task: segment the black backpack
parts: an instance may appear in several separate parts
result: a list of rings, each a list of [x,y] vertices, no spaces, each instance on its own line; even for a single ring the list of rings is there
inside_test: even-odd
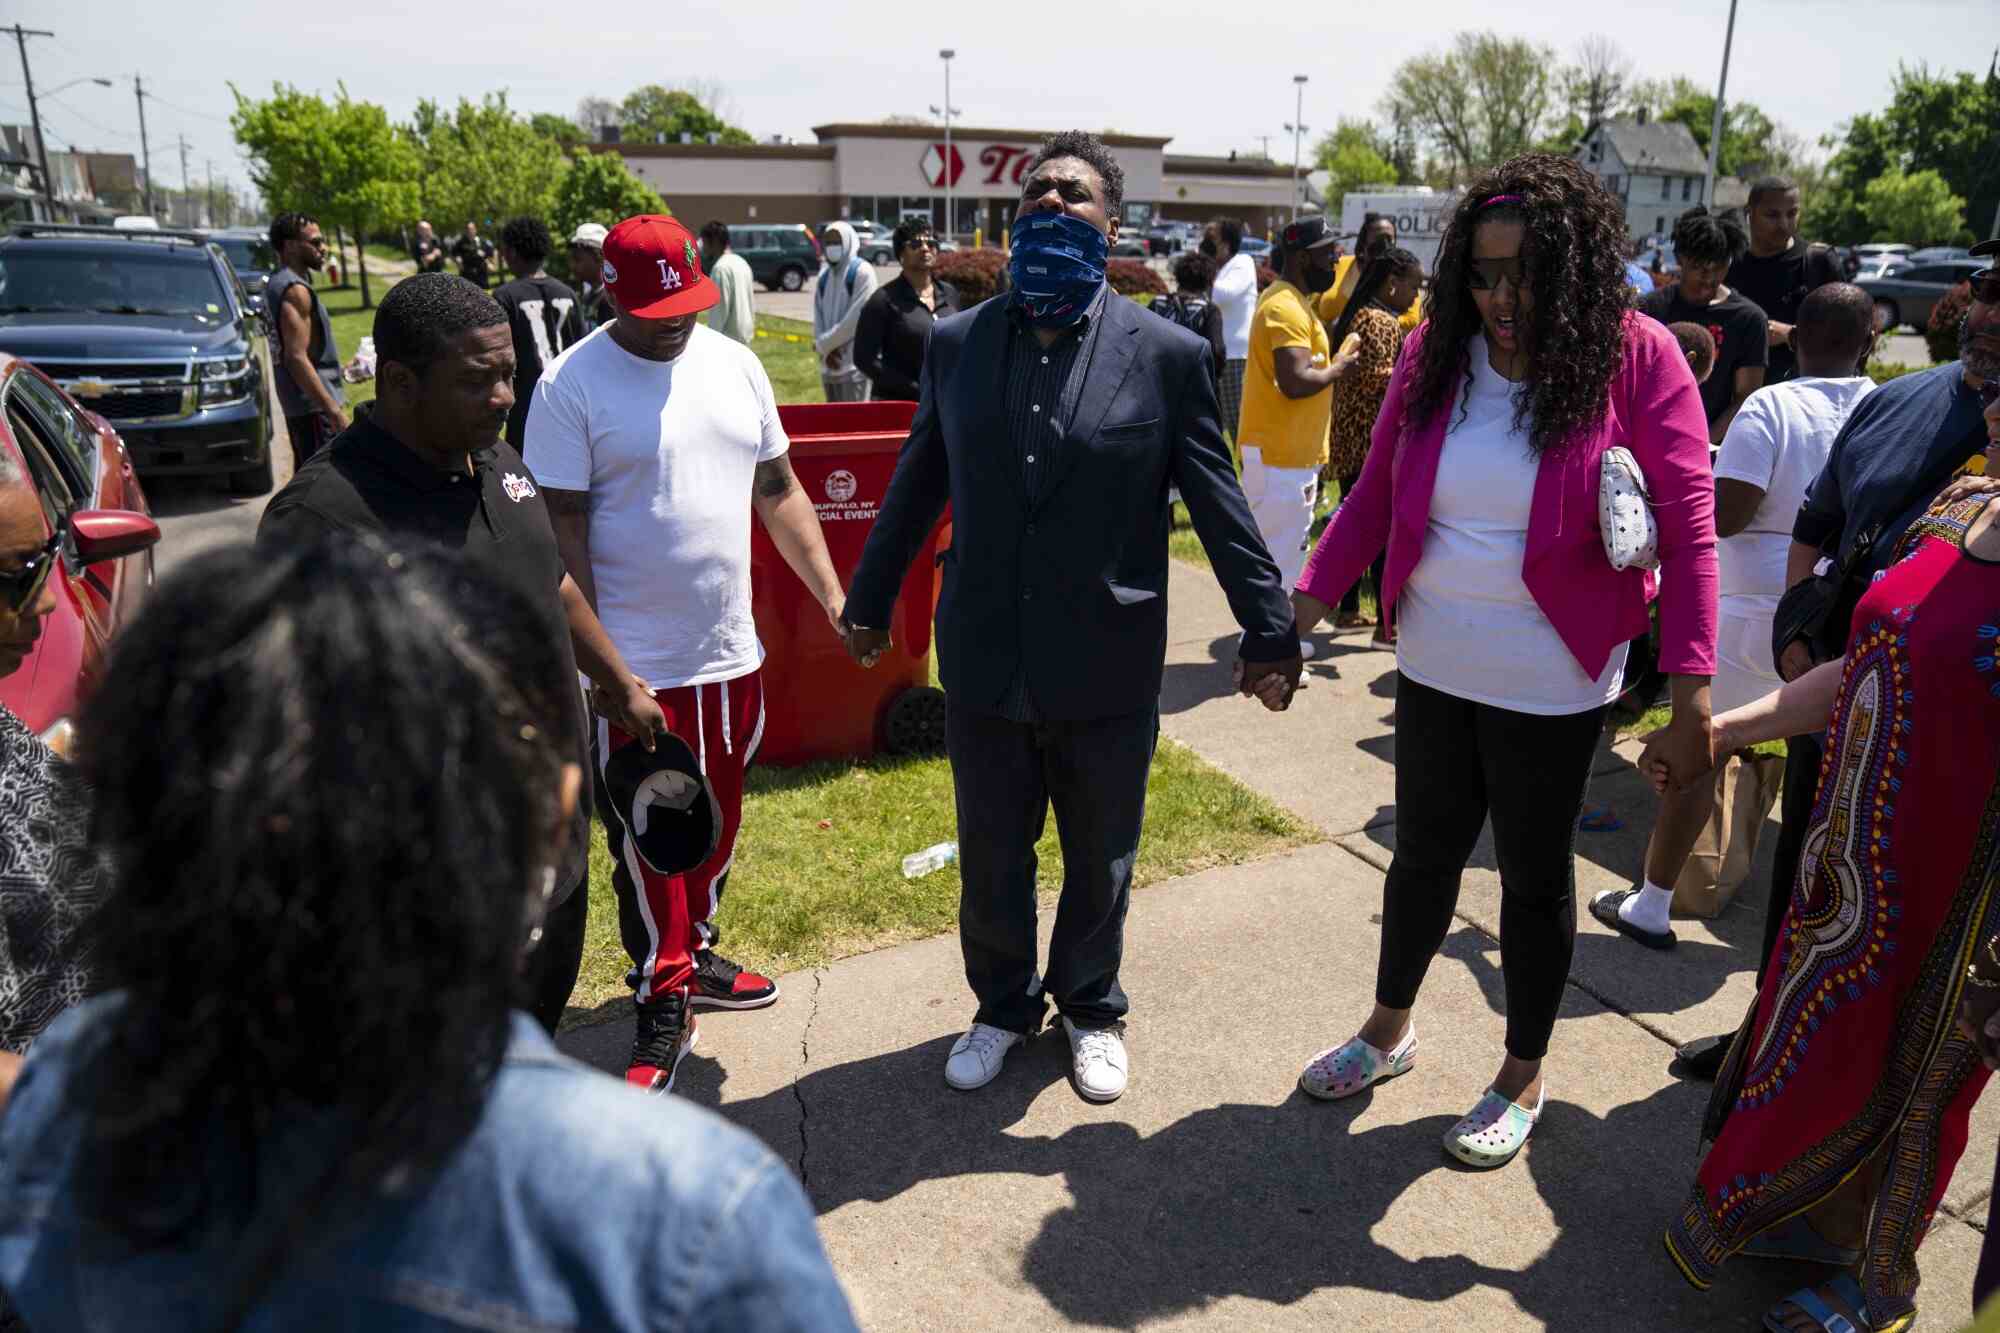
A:
[[[1157,298],[1149,305],[1152,311],[1200,336],[1206,337],[1205,324],[1206,314],[1212,303],[1208,298],[1175,293]]]

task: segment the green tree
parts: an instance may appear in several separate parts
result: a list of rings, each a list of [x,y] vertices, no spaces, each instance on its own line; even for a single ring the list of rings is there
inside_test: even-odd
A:
[[[1545,46],[1488,32],[1460,32],[1445,52],[1414,57],[1396,68],[1382,104],[1385,115],[1430,144],[1452,180],[1530,149],[1537,143],[1554,104],[1554,52]]]
[[[352,100],[342,85],[333,103],[286,85],[274,85],[272,98],[256,102],[232,88],[238,105],[231,121],[237,141],[251,161],[251,175],[275,209],[311,210],[355,235],[363,307],[373,305],[362,240],[370,226],[394,226],[413,220],[416,203],[416,160],[380,105]]]
[[[1858,115],[1839,136],[1830,136],[1825,145],[1835,149],[1828,168],[1842,206],[1827,219],[1840,227],[1819,233],[1835,239],[1860,239],[1873,224],[1863,199],[1870,183],[1893,171],[1916,172],[1935,169],[1953,193],[1963,196],[1973,230],[1988,235],[2000,216],[2000,66],[1991,66],[1983,77],[1967,72],[1935,75],[1923,66],[1899,68],[1893,80],[1890,105],[1881,112]]]
[[[615,152],[582,153],[573,158],[557,189],[550,224],[559,240],[569,237],[582,223],[595,222],[608,227],[628,217],[643,214],[667,214],[670,210],[659,195],[626,167],[621,157]]]
[[[1321,138],[1315,147],[1314,165],[1330,174],[1327,196],[1329,210],[1336,209],[1341,196],[1368,185],[1401,183],[1400,172],[1390,157],[1393,145],[1377,126],[1368,121],[1342,118],[1335,129]]]
[[[573,150],[587,138],[577,124],[568,118],[550,113],[543,112],[532,115],[529,120],[530,128],[536,133],[554,142],[567,153]]]
[[[1722,145],[1717,159],[1717,174],[1750,177],[1763,174],[1794,171],[1804,160],[1804,143],[1749,100],[1729,99],[1725,110]],[[1715,100],[1712,92],[1682,75],[1670,79],[1642,81],[1633,85],[1627,95],[1625,114],[1645,114],[1655,120],[1681,123],[1689,129],[1699,149],[1706,155],[1713,130]]]
[[[699,91],[650,84],[635,90],[622,101],[619,113],[625,139],[634,142],[652,142],[657,138],[676,143],[684,132],[703,142],[713,132],[723,144],[749,144],[755,141],[747,132],[726,122],[712,108],[714,94],[704,97]]]
[[[1928,169],[1912,173],[1893,170],[1869,182],[1863,193],[1863,205],[1874,240],[1926,244],[1952,243],[1971,238],[1964,225],[1965,202],[1936,170]]]
[[[402,132],[417,161],[416,179],[421,216],[430,220],[447,237],[471,220],[489,229],[513,215],[549,216],[564,165],[563,149],[510,109],[505,93],[488,94],[478,104],[462,98],[451,115],[429,100],[419,102],[414,119]]]

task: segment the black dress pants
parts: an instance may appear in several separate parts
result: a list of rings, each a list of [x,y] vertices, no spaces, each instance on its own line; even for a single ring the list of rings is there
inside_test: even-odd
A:
[[[1076,722],[1019,722],[954,706],[947,712],[947,746],[954,777],[962,886],[960,932],[967,979],[978,1001],[977,1022],[1029,1034],[1041,1025],[1049,999],[1079,1027],[1105,1027],[1123,1018],[1129,1003],[1119,984],[1123,929],[1143,818],[1147,781],[1158,735],[1158,706],[1120,716]],[[1053,806],[1064,862],[1064,875],[1046,976],[1037,967],[1036,845]]]
[[[1533,715],[1480,704],[1427,687],[1398,673],[1396,701],[1396,849],[1386,881],[1376,1001],[1395,1010],[1412,1008],[1428,967],[1449,931],[1464,867],[1490,814],[1503,895],[1500,923],[1502,966],[1507,1007],[1506,1050],[1518,1059],[1537,1060],[1545,1055],[1573,957],[1575,933],[1574,845],[1576,826],[1602,726],[1604,707],[1558,716]]]

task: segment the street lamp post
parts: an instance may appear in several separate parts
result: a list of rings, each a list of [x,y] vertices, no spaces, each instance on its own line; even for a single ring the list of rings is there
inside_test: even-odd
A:
[[[955,55],[955,49],[945,48],[938,53],[944,64],[945,86],[945,95],[943,112],[945,129],[943,172],[946,202],[946,224],[944,230],[945,238],[950,240],[955,230],[955,215],[952,148],[952,118],[954,111],[951,100],[951,62]]]
[[[110,78],[86,77],[71,80],[54,88],[37,93],[28,74],[24,48],[23,55],[23,71],[32,124],[36,138],[40,169],[43,181],[43,191],[52,222],[56,220],[57,203],[53,180],[48,163],[45,141],[39,115],[39,102],[40,98],[53,97],[79,84],[92,83],[105,87],[113,86]]]
[[[1712,119],[1711,138],[1707,156],[1704,205],[1713,209],[1715,202],[1715,184],[1724,119],[1724,102],[1737,5],[1737,0],[1731,0],[1725,39],[1725,46]]]
[[[1296,91],[1296,102],[1295,121],[1284,127],[1294,135],[1293,193],[1292,220],[1296,222],[1301,208],[1300,173],[1302,137],[1307,128],[1303,122],[1303,90],[1308,76],[1300,74],[1293,76]]]

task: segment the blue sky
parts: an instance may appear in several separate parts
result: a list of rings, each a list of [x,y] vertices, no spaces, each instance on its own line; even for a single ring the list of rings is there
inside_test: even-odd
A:
[[[939,47],[954,46],[953,97],[964,123],[1034,129],[1072,126],[1174,136],[1172,151],[1256,150],[1268,134],[1273,157],[1289,158],[1295,74],[1307,74],[1304,121],[1316,131],[1343,115],[1370,115],[1398,61],[1444,44],[1457,29],[1490,26],[1567,51],[1586,33],[1617,42],[1644,76],[1716,78],[1729,0],[1551,1],[1504,9],[1484,0],[1430,0],[1422,5],[1323,6],[1281,28],[1263,18],[1268,7],[1164,0],[1120,7],[817,5],[790,0],[703,0],[695,5],[576,6],[570,19],[546,5],[278,5],[265,0],[209,0],[195,10],[151,0],[15,0],[17,21],[58,34],[30,43],[38,90],[91,75],[114,78],[112,89],[85,83],[42,101],[53,144],[137,152],[132,72],[145,76],[155,176],[179,184],[178,136],[185,135],[195,182],[213,160],[217,176],[248,181],[227,127],[231,81],[254,95],[278,78],[331,93],[336,83],[405,117],[422,96],[447,101],[505,88],[518,108],[570,113],[587,94],[616,98],[645,81],[719,85],[733,120],[755,133],[809,140],[813,124],[923,114],[943,97]],[[1729,90],[1813,139],[1854,113],[1882,106],[1897,62],[1984,71],[2000,34],[1993,0],[1741,0]],[[0,57],[0,118],[27,121],[17,57]],[[1060,29],[1040,20],[1008,25],[1013,14],[1062,15]]]

